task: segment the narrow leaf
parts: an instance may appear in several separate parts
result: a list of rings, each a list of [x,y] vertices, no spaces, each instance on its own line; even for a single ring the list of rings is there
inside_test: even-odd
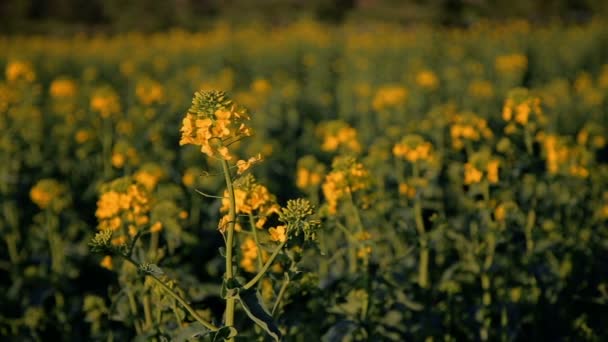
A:
[[[281,337],[281,333],[274,321],[268,310],[264,307],[263,300],[256,289],[241,290],[236,297],[241,303],[243,308],[248,316],[258,325],[265,330],[267,334],[271,336],[276,341],[280,341]]]

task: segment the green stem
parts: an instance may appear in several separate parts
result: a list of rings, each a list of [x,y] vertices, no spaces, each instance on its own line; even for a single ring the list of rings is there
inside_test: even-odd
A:
[[[236,218],[236,203],[234,190],[229,166],[227,160],[222,160],[222,165],[230,203],[229,214],[229,221],[227,230],[226,247],[226,256],[225,260],[226,270],[226,281],[232,280],[233,276],[233,254],[234,234],[234,230]],[[226,299],[225,322],[226,326],[234,326],[234,318],[236,299],[232,296],[228,296]]]
[[[18,235],[14,233],[10,233],[5,236],[5,240],[7,245],[10,262],[13,265],[17,265],[19,261],[19,254],[17,250],[17,245]]]
[[[153,325],[152,319],[151,308],[150,298],[149,295],[145,295],[143,299],[144,312],[145,320],[145,329],[150,330],[148,329],[152,329]]]
[[[172,297],[177,301],[200,323],[208,329],[216,332],[219,328],[208,322],[204,319],[187,303],[185,299],[184,299],[172,289],[168,286],[162,281],[152,274],[146,272],[146,276],[150,277],[158,284]],[[140,265],[134,260],[125,256],[122,256],[125,260],[129,262],[139,269]],[[127,292],[129,296],[133,295],[129,292]],[[133,302],[134,305],[134,299]]]
[[[272,309],[271,312],[271,316],[275,316],[274,315],[283,297],[290,282],[290,281],[289,277],[287,273],[285,273],[285,278],[283,283],[278,294]]]
[[[252,231],[257,249],[259,252],[256,258],[258,263],[258,267],[260,270],[263,266],[263,264],[261,250],[257,232],[257,229],[255,225],[254,219],[252,214],[249,214],[249,220]]]
[[[422,209],[420,197],[416,196],[414,205],[415,223],[419,238],[420,246],[419,266],[418,281],[420,287],[424,288],[428,287],[428,268],[429,258],[428,241],[425,230],[424,223],[422,216]],[[413,168],[414,177],[418,177],[419,175],[418,165],[414,163]]]
[[[199,315],[194,308],[191,307],[185,300],[169,287],[162,281],[155,276],[151,274],[145,274],[150,277],[166,291],[170,295],[177,301],[200,323],[208,329],[216,332],[219,328],[208,322]]]
[[[127,290],[127,295],[131,312],[134,317],[134,325],[137,335],[141,334],[142,330],[139,320],[137,319],[138,313],[137,307],[134,296],[130,290]]]
[[[112,154],[111,156],[112,134],[113,136],[112,127],[112,123],[110,118],[103,118],[103,123],[104,135],[102,139],[103,163],[103,169],[104,179],[106,180],[110,177],[111,171],[111,166],[112,168],[111,162]]]
[[[256,285],[257,282],[262,279],[262,278],[270,266],[271,266],[275,259],[286,243],[286,241],[284,241],[275,249],[270,257],[263,266],[261,270],[256,274],[257,275],[242,287],[246,290],[251,288]]]
[[[534,248],[534,243],[532,235],[532,231],[536,219],[536,215],[534,209],[533,209],[528,212],[526,225],[525,227],[526,245],[526,249],[528,254],[532,253],[532,252]]]

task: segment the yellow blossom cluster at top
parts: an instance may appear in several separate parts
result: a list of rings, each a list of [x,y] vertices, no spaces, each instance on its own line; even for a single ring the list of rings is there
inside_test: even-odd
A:
[[[588,152],[583,148],[569,147],[566,141],[562,137],[551,134],[537,134],[537,140],[543,145],[543,151],[546,161],[546,167],[549,174],[567,174],[581,178],[586,178],[589,176],[589,172],[586,166],[587,162],[591,157]]]
[[[474,80],[469,84],[467,93],[471,96],[477,98],[483,99],[490,98],[494,96],[494,88],[493,84],[489,81],[485,80]]]
[[[368,231],[362,231],[355,233],[355,239],[361,243],[361,246],[357,248],[357,257],[361,259],[362,259],[368,256],[372,251],[372,247],[367,243],[366,242],[370,240],[371,240],[372,236]]]
[[[505,133],[510,134],[514,133],[517,129],[517,125],[524,126],[528,126],[533,120],[535,124],[543,125],[545,121],[540,104],[540,98],[531,95],[527,89],[521,88],[517,88],[510,92],[503,106],[502,117],[508,124],[505,128]],[[537,127],[535,126],[530,126],[531,130]]]
[[[402,158],[413,163],[420,161],[424,161],[429,160],[432,156],[432,144],[419,135],[408,135],[404,137],[403,136],[402,140],[393,147],[393,154],[397,157]]]
[[[111,162],[113,166],[120,169],[124,167],[127,163],[130,165],[137,165],[139,162],[139,158],[136,149],[132,145],[127,142],[123,140],[119,140],[114,144],[111,158]]]
[[[226,160],[232,160],[233,156],[228,149],[229,145],[236,142],[242,138],[252,135],[252,130],[246,123],[250,118],[245,109],[237,105],[224,93],[220,91],[202,91],[196,93],[192,101],[192,105],[182,123],[180,145],[191,144],[201,146],[201,152],[211,157],[220,158]]]
[[[121,109],[119,96],[112,88],[108,87],[102,87],[95,90],[90,101],[90,106],[92,110],[99,113],[102,118],[107,118],[111,116],[115,115],[120,112]]]
[[[510,74],[523,71],[527,69],[528,64],[528,60],[526,56],[521,54],[516,53],[514,54],[503,55],[496,57],[495,63],[495,68],[499,73],[506,74]]]
[[[58,78],[53,81],[50,86],[49,91],[50,95],[54,98],[69,98],[74,97],[77,91],[77,87],[75,82],[71,79],[67,78]]]
[[[287,239],[287,226],[285,225],[278,225],[280,226],[273,227],[268,230],[269,234],[270,234],[270,238],[272,241],[281,242],[285,242]]]
[[[163,228],[159,221],[151,225],[149,215],[152,199],[150,194],[143,185],[139,184],[129,177],[123,177],[102,186],[101,194],[97,203],[97,209],[95,214],[99,222],[98,229],[103,230],[109,229],[113,231],[115,236],[111,243],[118,245],[124,245],[129,239],[129,237],[133,237],[143,228],[148,227],[153,231],[157,231]]]
[[[137,172],[133,176],[134,180],[138,183],[143,185],[148,191],[153,191],[156,186],[161,179],[165,176],[165,171],[158,164],[152,163],[148,163],[141,166]]]
[[[5,70],[5,76],[7,81],[12,82],[22,80],[28,82],[33,82],[36,78],[36,74],[31,64],[27,61],[15,60],[16,61],[9,62]]]
[[[146,78],[138,82],[135,89],[136,95],[140,102],[144,105],[148,106],[148,105],[164,103],[165,99],[165,94],[164,87],[158,82],[154,80]]]
[[[253,175],[248,174],[236,180],[234,190],[236,205],[236,214],[254,215],[256,219],[254,224],[257,228],[262,229],[268,218],[271,214],[278,214],[280,208],[276,201],[275,195],[274,197],[267,188],[256,181]],[[223,197],[220,212],[228,212],[230,207],[230,203],[227,190],[226,190]],[[225,215],[220,221],[218,229],[223,230],[229,219],[229,215]]]
[[[30,199],[41,209],[49,209],[56,212],[59,212],[66,208],[70,203],[68,193],[66,188],[64,185],[53,179],[42,179],[35,184],[30,191]]]
[[[470,156],[468,162],[465,163],[464,168],[464,185],[470,185],[479,183],[485,178],[491,184],[496,184],[499,180],[499,171],[500,161],[492,156],[488,150],[482,150],[474,153]]]
[[[406,102],[408,97],[408,93],[407,89],[401,86],[397,85],[387,85],[379,88],[376,93],[373,99],[372,104],[372,108],[377,111],[387,110],[388,109],[397,108],[403,106]]]
[[[311,188],[315,188],[319,186],[323,179],[325,172],[325,165],[321,164],[313,155],[309,155],[299,159],[297,164],[296,185],[299,189],[304,190]]]
[[[322,190],[328,205],[328,212],[333,215],[337,213],[337,209],[339,201],[355,192],[368,188],[370,184],[370,176],[368,171],[361,163],[357,162],[354,158],[346,156],[340,156],[335,158],[332,164],[332,171],[326,175],[325,180],[322,186]]]
[[[434,90],[438,88],[439,86],[439,79],[435,73],[433,71],[429,70],[423,70],[419,72],[418,72],[416,76],[416,84],[420,87],[424,89],[430,90]]]
[[[489,139],[494,135],[488,125],[487,120],[480,117],[473,113],[468,112],[455,115],[452,119],[452,124],[450,127],[450,135],[452,142],[452,147],[457,150],[461,150],[465,145],[465,141],[479,141],[482,139],[480,138]]]
[[[600,149],[606,146],[606,137],[607,135],[605,131],[600,125],[592,124],[587,124],[581,129],[577,135],[576,139],[578,144],[582,146],[590,145],[591,148],[596,149]]]
[[[345,122],[340,120],[333,120],[322,123],[317,127],[317,134],[322,137],[323,141],[321,148],[323,151],[332,152],[338,150],[339,148],[343,148],[347,151],[352,152],[361,152],[361,146],[358,141],[356,129]]]

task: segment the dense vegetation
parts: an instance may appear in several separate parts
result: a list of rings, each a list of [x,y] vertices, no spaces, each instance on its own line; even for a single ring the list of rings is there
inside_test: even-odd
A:
[[[0,336],[15,340],[91,340],[229,338],[237,332],[242,340],[282,335],[285,340],[602,340],[608,338],[605,318],[608,313],[608,63],[608,25],[598,20],[579,26],[531,26],[525,22],[474,25],[466,29],[405,28],[381,24],[330,26],[304,21],[279,28],[217,26],[203,34],[174,30],[167,33],[62,38],[32,37],[0,37],[0,64],[5,72],[0,87]]]

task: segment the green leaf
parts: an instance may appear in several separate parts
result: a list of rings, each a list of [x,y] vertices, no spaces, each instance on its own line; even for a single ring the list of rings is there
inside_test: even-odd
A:
[[[240,290],[236,297],[241,303],[243,308],[248,316],[258,325],[265,330],[267,334],[271,336],[275,341],[279,341],[281,338],[281,333],[274,321],[268,310],[264,307],[263,300],[256,289]]]
[[[238,333],[238,331],[233,327],[225,326],[227,327],[223,327],[216,332],[213,338],[213,342],[227,340],[236,337]]]
[[[198,322],[192,322],[188,326],[177,329],[173,334],[171,340],[174,341],[188,341],[194,339],[198,339],[207,335],[212,332],[204,326]]]

